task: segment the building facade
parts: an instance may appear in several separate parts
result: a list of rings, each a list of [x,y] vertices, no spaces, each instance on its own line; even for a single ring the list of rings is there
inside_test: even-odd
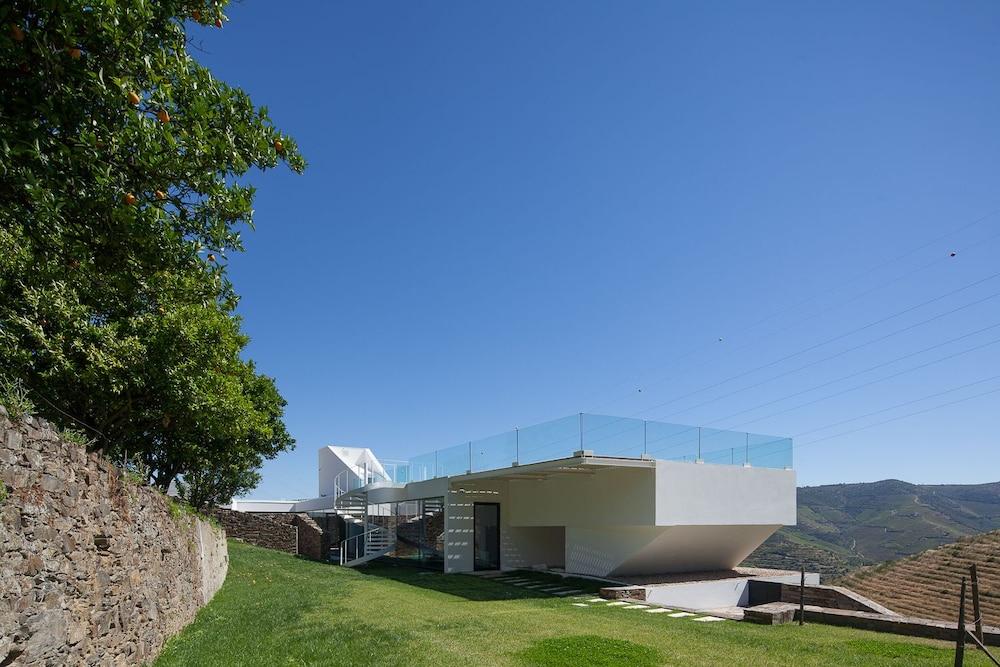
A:
[[[440,450],[404,461],[379,461],[370,449],[326,446],[319,453],[319,497],[300,501],[235,501],[233,510],[305,512],[339,522],[339,540],[330,557],[346,565],[358,565],[380,557],[403,559],[452,572],[540,567],[593,576],[610,577],[732,569],[781,526],[796,524],[796,485],[791,463],[791,439],[616,417],[582,414]]]

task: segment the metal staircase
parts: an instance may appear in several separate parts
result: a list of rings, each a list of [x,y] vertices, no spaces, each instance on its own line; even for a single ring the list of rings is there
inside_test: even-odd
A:
[[[394,550],[396,545],[395,529],[379,525],[370,521],[368,515],[367,495],[363,492],[344,492],[335,500],[335,512],[344,518],[345,524],[350,532],[350,526],[359,526],[363,528],[362,532],[342,540],[339,547],[339,561],[341,565],[352,567],[363,564],[382,556]]]

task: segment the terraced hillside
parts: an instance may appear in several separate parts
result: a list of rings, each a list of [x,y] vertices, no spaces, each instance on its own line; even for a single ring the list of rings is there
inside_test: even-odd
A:
[[[898,561],[862,568],[836,581],[837,585],[845,586],[900,613],[927,618],[956,621],[961,578],[969,576],[969,565],[975,562],[979,574],[981,602],[984,624],[1000,627],[1000,531],[993,531],[922,552]],[[972,618],[971,601],[966,608],[968,618]]]
[[[798,489],[798,526],[781,530],[750,556],[744,565],[761,567],[794,568],[801,563],[828,576],[839,576],[859,566],[902,558],[968,536],[1000,528],[1000,483],[972,485],[916,485],[897,480],[885,480],[881,482],[804,487]]]

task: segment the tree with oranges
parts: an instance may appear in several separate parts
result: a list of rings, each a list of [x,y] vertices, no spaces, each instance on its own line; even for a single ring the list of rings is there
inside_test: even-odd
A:
[[[254,487],[262,460],[294,445],[282,421],[284,403],[273,382],[242,357],[247,341],[235,311],[239,298],[227,275],[225,257],[242,250],[241,234],[253,226],[254,189],[243,180],[251,170],[267,170],[283,165],[299,173],[306,166],[293,138],[281,132],[244,91],[216,79],[187,52],[190,33],[222,27],[226,2],[120,0],[116,2],[10,0],[0,7],[0,375],[27,386],[44,415],[57,423],[88,432],[96,448],[113,457],[139,460],[151,483],[164,488],[179,479],[196,505],[219,501]]]

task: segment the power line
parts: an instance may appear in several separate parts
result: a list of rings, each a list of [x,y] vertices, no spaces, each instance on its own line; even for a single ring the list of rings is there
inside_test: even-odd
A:
[[[722,429],[726,433],[738,427],[743,429],[748,425],[842,395],[934,365],[1000,343],[1000,337],[979,345],[879,378],[815,399],[793,406],[789,408]],[[895,363],[905,358],[914,356],[930,350],[982,332],[1000,326],[999,323],[919,351],[837,379],[819,386],[802,391],[743,411],[747,412],[769,404],[775,403],[835,382],[870,371],[876,368]],[[650,450],[650,453],[660,451],[665,448]],[[723,418],[715,421],[722,421],[727,418]]]
[[[837,341],[914,311],[918,309],[994,279],[1000,276],[1000,271],[930,299],[921,302],[846,332],[809,346],[769,362],[734,375],[714,383],[643,409],[636,412],[632,416],[645,413],[670,404],[691,396],[717,387],[750,374],[770,367],[787,360]]]
[[[743,425],[754,423],[838,396],[918,370],[1000,343],[1000,337],[977,346],[942,357],[863,384],[809,401],[784,410],[741,423]],[[999,324],[995,324],[990,326],[945,342],[896,359],[865,370],[813,388],[799,393],[804,393],[869,371],[930,350],[982,332],[986,330],[996,328]],[[786,397],[763,405],[771,404],[789,398]],[[753,410],[763,406],[757,406]]]
[[[1000,271],[952,290],[856,328],[784,356],[778,359],[726,378],[720,381],[636,412],[626,417],[617,418],[618,422],[631,418],[719,386],[782,362],[849,336],[873,327],[991,280],[1000,277]],[[995,293],[986,297],[896,331],[874,340],[801,367],[795,370],[801,370],[816,363],[820,363],[867,345],[912,329],[940,318],[996,297],[999,293]],[[568,438],[568,436],[525,452],[539,451]],[[698,407],[714,402],[717,398],[692,407]],[[602,424],[599,428],[607,427],[612,424]]]
[[[911,417],[916,416],[985,396],[1000,393],[1000,386],[984,392],[902,415],[863,426],[858,428],[824,437],[802,443],[793,443],[793,448],[795,449],[841,437]],[[803,432],[802,434],[823,430],[834,426],[888,411],[972,386],[1000,378],[999,375],[987,378],[971,383],[902,403],[854,418]]]
[[[995,375],[969,383],[907,401],[885,408],[854,417],[829,424],[798,433],[792,437],[799,437],[838,426],[850,422],[884,413],[902,407],[947,394],[990,381],[1000,379],[1000,375]],[[837,436],[828,436],[821,439],[810,441],[803,444],[809,444]],[[922,410],[905,416],[921,414],[930,410]],[[966,399],[959,400],[937,407],[944,407]],[[969,398],[973,398],[986,394],[980,394]],[[874,426],[879,424],[868,425]]]
[[[884,335],[800,366],[783,372],[751,385],[746,386],[706,401],[687,407],[682,410],[664,415],[664,418],[707,405],[757,387],[772,381],[825,362],[914,329],[966,309],[996,298],[1000,295],[999,291],[983,298],[937,315],[917,323],[907,326]]]
[[[971,227],[997,214],[999,209],[978,218],[956,230],[935,238],[909,251],[857,275],[845,284],[849,284],[881,268],[905,258],[922,249]],[[940,257],[899,275],[894,278],[853,296],[837,304],[841,306],[845,305],[936,264],[949,259],[948,257]],[[813,303],[817,300],[807,298],[771,314],[740,330],[745,332],[790,311],[796,310],[802,305]],[[692,349],[675,359],[669,368],[675,368],[679,362],[695,353],[713,345],[708,343]],[[1000,237],[1000,233],[996,233],[968,246],[961,248],[962,252],[972,249],[978,249],[987,241]],[[590,412],[633,395],[629,393],[618,397],[594,407]],[[821,315],[823,310],[798,321],[791,326],[798,326]],[[657,384],[673,376],[667,375],[643,384],[647,386]],[[753,340],[731,351],[739,351],[753,345]],[[777,328],[772,333],[777,333],[791,327]],[[627,383],[620,383],[615,386],[621,386]]]

